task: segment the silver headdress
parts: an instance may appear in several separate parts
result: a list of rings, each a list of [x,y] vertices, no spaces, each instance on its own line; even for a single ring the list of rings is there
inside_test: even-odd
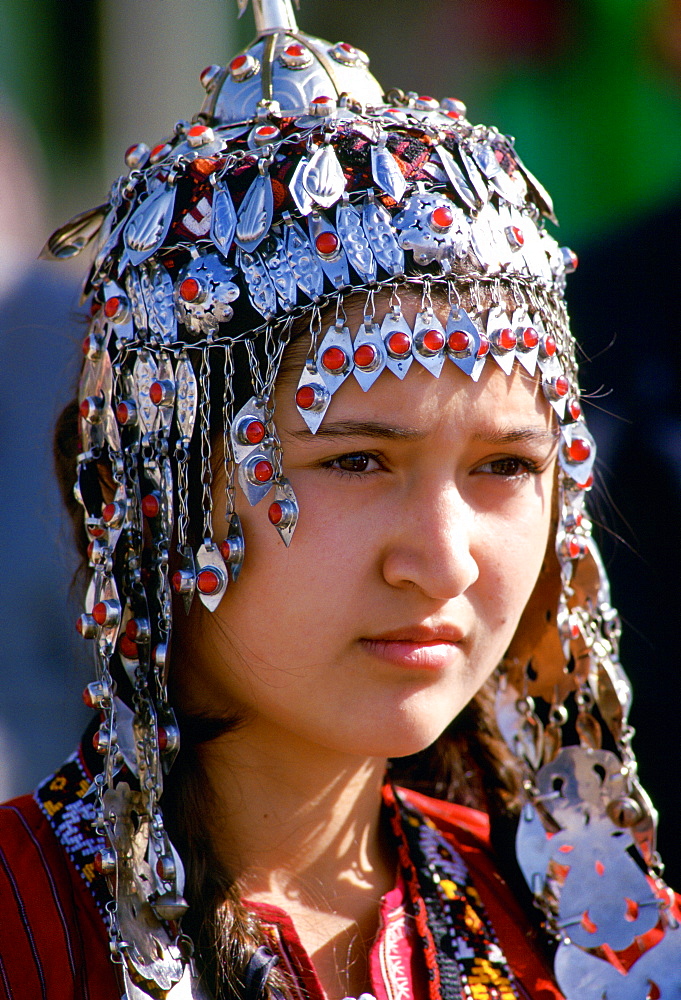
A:
[[[207,95],[201,112],[152,149],[141,143],[126,151],[129,173],[115,181],[106,204],[73,220],[51,237],[44,253],[57,258],[72,256],[94,239],[94,261],[85,286],[93,311],[79,391],[81,444],[76,495],[84,509],[92,578],[78,629],[93,641],[97,674],[88,698],[103,714],[95,744],[104,761],[99,788],[100,870],[111,879],[111,951],[122,965],[128,997],[201,995],[179,922],[184,910],[182,863],[164,829],[159,798],[179,745],[179,731],[166,693],[173,606],[199,599],[212,611],[237,580],[245,546],[233,500],[238,485],[253,505],[269,497],[269,520],[288,546],[299,516],[296,496],[283,474],[271,392],[294,323],[308,322],[312,347],[295,395],[298,409],[312,432],[319,427],[335,389],[352,376],[366,391],[385,369],[399,379],[416,362],[436,376],[451,363],[476,381],[487,364],[510,373],[516,362],[539,381],[560,425],[557,556],[543,592],[554,592],[553,606],[530,604],[506,659],[498,697],[499,724],[523,771],[526,802],[518,830],[518,861],[558,946],[555,975],[569,1000],[641,997],[651,982],[663,998],[678,995],[681,940],[656,871],[655,812],[637,780],[627,716],[631,691],[618,660],[619,625],[585,510],[596,449],[581,410],[574,349],[563,301],[564,281],[577,259],[548,233],[543,220],[553,220],[552,200],[497,129],[469,123],[463,103],[392,91],[384,97],[363,52],[344,42],[333,45],[299,32],[288,0],[254,0],[258,38],[225,67],[209,66],[200,76]],[[212,434],[222,421],[228,520],[216,530],[212,508]],[[659,939],[625,974],[607,960],[656,926]],[[364,321],[351,331],[342,308],[344,296],[366,294]],[[415,286],[422,302],[412,325],[400,310],[400,292]],[[102,459],[110,463],[114,496],[104,504],[97,471]],[[379,325],[372,302],[381,288],[390,296],[391,307]],[[441,323],[431,303],[434,293],[450,303],[447,320]],[[571,704],[578,745],[562,746]],[[191,503],[189,462],[199,467],[200,495]],[[239,398],[237,367],[250,376],[252,391]],[[125,701],[114,694],[114,671],[129,687]],[[322,329],[322,309],[335,304],[337,319]],[[135,777],[135,788],[119,777],[124,762]],[[210,386],[220,383],[219,409]]]

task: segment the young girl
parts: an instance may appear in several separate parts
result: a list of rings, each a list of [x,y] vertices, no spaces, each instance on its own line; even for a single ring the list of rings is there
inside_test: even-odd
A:
[[[654,849],[654,811],[637,781],[627,722],[629,688],[617,658],[619,628],[584,508],[595,452],[580,406],[575,357],[561,294],[576,259],[545,231],[551,199],[497,130],[470,125],[461,102],[381,92],[358,49],[300,35],[288,3],[257,4],[258,40],[224,69],[210,66],[201,76],[208,95],[201,115],[151,151],[140,143],[125,154],[131,173],[114,184],[108,204],[70,222],[47,243],[52,256],[69,256],[97,235],[94,263],[85,287],[93,309],[77,403],[66,409],[57,431],[58,468],[91,574],[79,630],[93,645],[97,674],[84,695],[97,714],[77,754],[35,792],[2,808],[0,989],[7,998],[314,998],[578,998],[680,996],[680,935]]]

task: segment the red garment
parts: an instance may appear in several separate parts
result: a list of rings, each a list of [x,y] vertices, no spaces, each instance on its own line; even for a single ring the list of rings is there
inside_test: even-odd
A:
[[[69,843],[62,846],[48,818],[31,796],[25,796],[0,807],[0,1000],[119,1000],[121,994],[110,958],[105,925],[88,883],[98,884],[87,861],[78,872],[68,855]],[[531,1000],[560,1000],[561,996],[534,944],[530,924],[494,867],[489,846],[488,817],[467,808],[437,801],[409,792],[408,803],[433,820],[440,832],[455,846],[467,864],[513,972]],[[378,1000],[426,1000],[425,969],[418,938],[414,931],[402,880],[382,899],[380,927],[370,955],[371,989]],[[288,915],[275,907],[252,904],[268,929],[274,947],[309,1000],[323,1000],[323,990]]]

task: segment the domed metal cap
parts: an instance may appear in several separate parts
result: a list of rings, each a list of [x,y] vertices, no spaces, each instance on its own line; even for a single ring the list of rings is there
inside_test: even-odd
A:
[[[364,52],[344,42],[334,44],[299,32],[290,0],[253,0],[257,37],[251,45],[232,59],[222,76],[211,88],[202,109],[202,115],[215,126],[251,120],[257,116],[259,107],[271,107],[270,102],[276,102],[285,118],[288,112],[299,114],[323,98],[337,103],[343,94],[365,106],[379,106],[383,103],[383,89],[368,70],[368,58]],[[247,5],[247,1],[239,4],[242,12]]]

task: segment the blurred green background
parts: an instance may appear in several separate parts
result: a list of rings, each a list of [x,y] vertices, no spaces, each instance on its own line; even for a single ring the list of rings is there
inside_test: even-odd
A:
[[[565,242],[579,245],[661,200],[681,179],[681,5],[675,0],[341,0],[303,0],[298,21],[305,30],[333,41],[348,40],[370,52],[374,72],[386,88],[393,86],[466,100],[472,121],[494,122],[505,133],[520,136],[519,151],[555,197]],[[238,22],[234,0],[4,0],[0,8],[0,93],[34,130],[44,163],[50,226],[105,194],[111,179],[123,169],[122,151],[134,141],[154,142],[168,132],[180,116],[191,117],[201,104],[198,74],[206,63],[226,61],[253,34],[250,10]]]

